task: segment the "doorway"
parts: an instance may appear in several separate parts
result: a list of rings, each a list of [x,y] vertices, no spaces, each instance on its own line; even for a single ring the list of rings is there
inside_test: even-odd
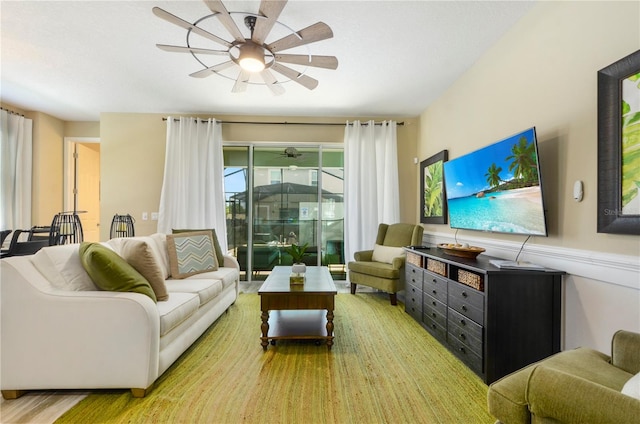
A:
[[[66,137],[65,142],[64,203],[66,211],[77,211],[83,227],[84,241],[96,242],[100,241],[100,140],[96,138],[74,138]]]

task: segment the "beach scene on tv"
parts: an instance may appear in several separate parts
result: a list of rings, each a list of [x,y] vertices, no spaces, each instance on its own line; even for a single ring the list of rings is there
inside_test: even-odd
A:
[[[538,160],[534,127],[501,141],[466,155],[444,163],[445,184],[450,224],[452,228],[468,229],[495,232],[546,236],[546,229],[543,200],[539,174]]]

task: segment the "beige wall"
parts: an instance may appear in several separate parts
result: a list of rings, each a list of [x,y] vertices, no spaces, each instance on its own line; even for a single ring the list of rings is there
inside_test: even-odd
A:
[[[546,206],[548,210],[549,238],[533,237],[524,249],[525,257],[531,249],[541,253],[536,258],[568,273],[564,280],[563,319],[563,345],[566,350],[583,345],[609,353],[612,334],[620,328],[640,332],[640,278],[638,274],[640,243],[637,236],[597,233],[597,71],[640,48],[640,2],[557,2],[540,2],[448,90],[420,116],[419,153],[421,160],[447,148],[452,159],[532,126],[537,128]],[[503,236],[459,230],[458,239],[470,238],[477,244],[491,246],[512,245],[505,256],[512,260],[525,237]],[[444,225],[426,225],[426,233],[442,238],[451,237],[455,231]],[[575,179],[584,181],[584,200],[578,204],[572,197],[572,189]]]
[[[115,213],[130,213],[136,220],[136,234],[143,235],[156,232],[157,221],[142,221],[141,212],[158,212],[164,170],[166,123],[161,119],[167,115],[151,114],[102,113],[100,123],[101,154],[101,239],[108,239],[110,222]],[[223,124],[222,134],[225,142],[282,142],[343,143],[344,126],[257,125],[237,124]],[[400,184],[403,201],[401,205],[401,218],[407,222],[415,222],[414,213],[416,206],[415,196],[417,180],[417,171],[412,158],[416,156],[417,119],[401,118],[405,125],[398,127],[398,154],[400,166]],[[215,118],[228,121],[307,122],[333,122],[342,124],[356,118],[318,118],[234,116],[216,114]],[[199,115],[206,118],[210,116]]]
[[[447,148],[450,160],[534,125],[537,129],[550,237],[531,239],[529,243],[624,254],[639,254],[640,244],[635,236],[600,234],[596,232],[597,204],[597,111],[596,75],[598,70],[635,51],[640,47],[640,7],[638,2],[542,2],[536,6],[498,43],[422,114],[419,150],[421,160]],[[584,200],[579,204],[571,198],[575,180],[584,181]],[[453,232],[447,225],[426,225],[429,231]],[[470,235],[481,238],[484,233],[459,231],[459,236]]]

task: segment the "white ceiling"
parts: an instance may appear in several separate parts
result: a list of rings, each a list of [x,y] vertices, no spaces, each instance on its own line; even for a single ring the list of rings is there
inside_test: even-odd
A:
[[[243,93],[231,93],[234,81],[215,75],[200,80],[188,75],[203,68],[191,55],[161,51],[154,44],[185,45],[187,31],[159,18],[151,12],[155,5],[190,22],[212,13],[202,1],[4,1],[0,3],[1,21],[0,94],[2,101],[23,109],[41,111],[68,121],[98,121],[100,112],[182,113],[239,114],[245,115],[406,117],[419,115],[457,79],[519,19],[532,7],[532,1],[328,1],[290,0],[278,20],[297,31],[321,20],[332,28],[335,37],[308,45],[312,55],[335,55],[340,62],[337,70],[309,68],[306,74],[319,80],[319,87],[311,91],[291,81],[283,84],[287,92],[275,97],[264,85],[251,85]],[[257,13],[260,1],[226,1],[228,11]],[[228,40],[233,38],[222,30],[218,35]],[[217,49],[221,46],[204,43],[200,46]]]

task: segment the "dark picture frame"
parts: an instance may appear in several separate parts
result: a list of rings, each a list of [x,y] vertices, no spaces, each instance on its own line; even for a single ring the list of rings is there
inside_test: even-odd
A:
[[[443,165],[448,159],[448,151],[444,150],[421,162],[420,179],[420,194],[421,198],[420,205],[420,223],[446,224],[448,219],[448,213],[445,192]]]
[[[623,164],[625,160],[631,160],[629,155],[625,158],[625,148],[623,144],[623,125],[628,125],[629,119],[625,114],[623,123],[623,92],[622,83],[630,77],[640,73],[640,50],[631,54],[600,70],[597,75],[598,93],[598,194],[597,229],[598,233],[606,233],[640,235],[640,214],[627,214],[623,212],[623,199],[625,195],[623,187]]]

